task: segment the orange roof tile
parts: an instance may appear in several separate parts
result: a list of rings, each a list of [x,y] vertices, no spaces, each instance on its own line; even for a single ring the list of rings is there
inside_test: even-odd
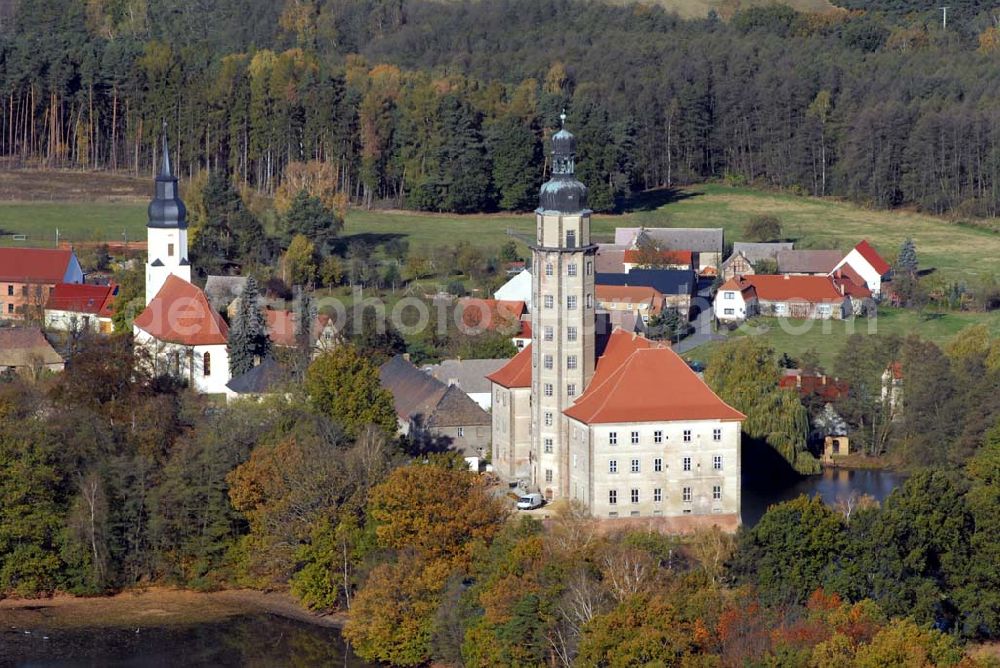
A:
[[[506,388],[517,388],[530,387],[532,378],[531,355],[531,344],[529,344],[500,369],[492,374],[485,377],[489,380]]]
[[[693,255],[692,251],[686,250],[659,250],[658,255],[659,263],[690,266],[693,261]],[[645,253],[641,250],[625,250],[624,255],[624,262],[628,264],[638,264]]]
[[[65,278],[73,257],[73,251],[67,250],[28,248],[0,248],[0,280],[5,282],[53,284],[62,282]]]
[[[464,298],[459,300],[459,306],[462,310],[462,320],[464,325],[471,329],[503,330],[519,331],[521,326],[517,324],[526,311],[526,305],[524,301],[471,298]]]
[[[97,285],[66,283],[58,283],[53,288],[49,295],[45,308],[49,310],[91,314],[103,317],[111,317],[113,313],[112,305],[118,293],[118,286],[114,284],[104,285]]]
[[[268,335],[272,343],[279,346],[292,347],[297,346],[296,335],[297,326],[294,312],[290,310],[274,309],[264,309]],[[323,330],[330,321],[330,317],[319,313],[314,321],[312,327],[312,341],[318,339]]]
[[[656,314],[660,312],[663,301],[663,295],[654,288],[646,286],[625,286],[595,285],[596,300],[607,303],[649,304],[651,313]]]
[[[749,299],[756,296],[753,286],[750,281],[743,277],[733,277],[726,281],[719,289],[719,291],[739,291],[743,295],[744,299]]]
[[[167,278],[160,290],[146,308],[134,321],[135,326],[161,341],[193,346],[226,344],[228,337],[228,326],[222,318],[210,305],[203,291],[189,282],[171,274]]]
[[[588,424],[607,423],[655,422],[685,420],[744,420],[745,416],[725,403],[688,367],[687,363],[669,348],[655,344],[643,338],[617,330],[612,336],[604,355],[600,359],[591,384],[580,398],[563,413],[569,417]]]
[[[776,302],[787,302],[796,301],[813,303],[822,302],[839,302],[843,301],[843,296],[829,276],[805,275],[758,275],[742,277],[741,279],[753,287],[758,298],[762,300]]]
[[[862,256],[879,274],[883,276],[889,272],[891,267],[866,240],[862,240],[855,248]]]

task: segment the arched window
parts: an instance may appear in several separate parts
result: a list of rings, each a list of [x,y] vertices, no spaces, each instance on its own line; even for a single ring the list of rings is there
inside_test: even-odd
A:
[[[207,377],[211,375],[211,356],[209,352],[205,352],[203,356],[203,375]]]

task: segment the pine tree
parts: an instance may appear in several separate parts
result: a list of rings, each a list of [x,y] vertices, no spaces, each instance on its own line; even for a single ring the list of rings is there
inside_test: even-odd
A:
[[[912,238],[906,238],[901,246],[897,262],[897,267],[900,272],[914,276],[918,273],[918,261],[915,244]]]
[[[248,277],[238,303],[238,309],[229,332],[228,348],[230,375],[236,377],[251,370],[259,360],[264,359],[270,351],[271,343],[268,336],[265,317],[259,302],[259,287],[254,277]]]

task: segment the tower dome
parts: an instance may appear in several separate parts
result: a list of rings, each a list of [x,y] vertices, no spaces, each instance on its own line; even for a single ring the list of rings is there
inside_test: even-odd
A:
[[[575,163],[576,141],[574,135],[564,127],[552,136],[552,171],[550,180],[543,184],[540,191],[540,210],[564,213],[577,213],[586,210],[587,187],[575,178]],[[564,126],[566,117],[564,112],[560,117]]]
[[[155,195],[148,208],[148,228],[176,228],[187,229],[186,208],[178,193],[178,180],[172,173],[166,130],[166,123],[164,123],[163,136],[162,158],[160,171],[155,180]]]

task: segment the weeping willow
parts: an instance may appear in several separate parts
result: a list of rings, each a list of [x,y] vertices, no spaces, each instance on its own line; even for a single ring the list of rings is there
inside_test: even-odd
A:
[[[733,407],[747,415],[743,425],[743,432],[751,438],[764,440],[788,461],[795,470],[802,474],[819,473],[819,463],[806,448],[808,429],[808,414],[795,392],[779,388],[780,371],[774,351],[758,340],[748,337],[743,337],[732,341],[721,347],[713,357],[705,375],[706,380],[716,393]]]

